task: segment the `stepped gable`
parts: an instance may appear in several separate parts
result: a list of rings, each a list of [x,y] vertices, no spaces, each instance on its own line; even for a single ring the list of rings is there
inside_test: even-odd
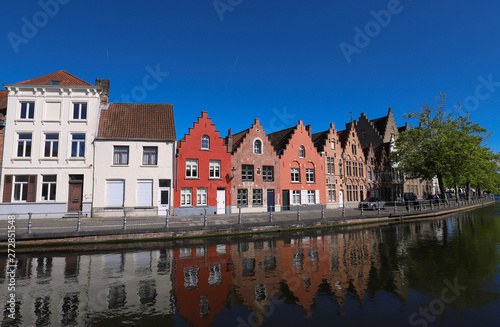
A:
[[[233,135],[232,134],[233,142],[231,150],[233,154],[238,148],[243,141],[250,130],[251,129],[247,129],[245,130],[240,132]]]
[[[289,128],[285,129],[269,134],[268,135],[269,140],[274,148],[274,149],[280,156],[280,150],[284,150],[288,144],[291,137],[295,131],[296,130],[296,126],[294,126]]]
[[[98,134],[98,139],[124,139],[147,140],[176,140],[176,136],[174,120],[173,108],[172,104],[143,104],[121,103],[111,103],[108,109],[102,110],[99,123]]]
[[[16,83],[16,85],[54,85],[77,86],[93,86],[93,85],[63,70],[58,71],[38,77]],[[59,82],[56,84],[51,84],[55,82]]]
[[[325,146],[330,130],[326,130],[324,131],[312,134],[312,139],[315,147],[317,148],[318,152],[324,152]]]

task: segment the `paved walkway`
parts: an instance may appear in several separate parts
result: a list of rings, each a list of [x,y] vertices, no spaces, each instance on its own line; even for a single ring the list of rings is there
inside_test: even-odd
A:
[[[61,238],[72,238],[109,235],[142,234],[152,234],[156,233],[161,237],[168,237],[189,236],[207,234],[225,234],[269,230],[299,228],[322,225],[326,226],[350,223],[359,223],[413,216],[434,216],[465,209],[484,205],[495,201],[488,200],[489,202],[476,202],[466,207],[462,206],[458,207],[453,203],[449,206],[431,209],[427,205],[425,209],[411,206],[408,212],[406,207],[391,207],[378,211],[371,211],[356,209],[334,209],[322,211],[301,209],[298,214],[296,210],[270,213],[244,213],[239,218],[237,214],[197,216],[175,216],[167,218],[127,218],[125,222],[124,218],[81,218],[79,222],[78,218],[46,218],[32,219],[31,224],[28,219],[15,219],[16,240],[37,240]],[[6,242],[9,222],[3,218],[0,222],[0,242]]]

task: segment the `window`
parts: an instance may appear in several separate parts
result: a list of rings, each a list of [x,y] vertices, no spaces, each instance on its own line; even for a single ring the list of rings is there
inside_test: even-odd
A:
[[[237,205],[240,206],[244,206],[248,205],[248,190],[246,189],[238,189],[237,192]]]
[[[364,201],[364,186],[362,185],[360,185],[360,201]]]
[[[17,175],[19,176],[14,176],[14,184],[13,201],[21,201],[25,202],[27,201],[28,193],[28,180],[29,176],[27,175]]]
[[[299,168],[291,168],[291,182],[300,182],[300,175]]]
[[[315,181],[314,173],[314,169],[312,168],[307,168],[306,171],[306,181],[309,183],[314,183]]]
[[[272,166],[263,166],[263,181],[266,182],[273,182],[274,180],[274,167]]]
[[[203,135],[201,139],[201,149],[206,149],[204,150],[210,149],[210,144],[209,137],[207,135]]]
[[[334,150],[335,148],[335,142],[333,141],[331,141],[330,145],[331,143],[331,149]]]
[[[197,188],[197,205],[207,205],[207,188]]]
[[[307,200],[308,204],[314,204],[315,202],[315,190],[308,190],[307,193]]]
[[[299,149],[299,157],[301,158],[305,158],[305,150],[304,146],[300,146]]]
[[[186,178],[197,178],[198,176],[198,160],[196,159],[187,159],[186,162]]]
[[[370,180],[372,179],[372,174],[370,169],[368,169],[367,172],[367,179]]]
[[[360,177],[364,177],[364,172],[363,163],[360,162],[359,165],[359,175]]]
[[[334,158],[332,157],[327,157],[327,173],[331,175],[334,175]]]
[[[347,176],[351,176],[351,163],[350,161],[346,161],[346,172]]]
[[[220,173],[221,165],[221,161],[217,160],[210,160],[209,165],[209,178],[220,178],[221,176],[221,171]]]
[[[300,203],[300,191],[298,190],[293,190],[292,193],[291,200],[291,204],[294,205],[299,205]]]
[[[353,187],[353,201],[358,201],[358,187],[359,186],[355,185]]]
[[[34,119],[34,109],[35,103],[33,102],[21,102],[20,119]]]
[[[71,153],[71,157],[78,157],[82,158],[85,157],[85,134],[72,134]]]
[[[347,185],[347,201],[352,201],[352,187],[351,185]]]
[[[114,146],[114,155],[113,164],[116,165],[126,165],[128,164],[129,152],[129,147],[127,146]]]
[[[192,189],[190,188],[181,188],[181,206],[191,206],[192,204]]]
[[[242,181],[253,181],[254,179],[254,166],[252,165],[242,165]]]
[[[334,202],[335,200],[335,185],[333,184],[327,184],[328,190],[328,201],[330,202]]]
[[[355,143],[353,143],[352,146],[352,152],[355,156],[357,154],[356,151],[357,148]]]
[[[125,184],[123,180],[106,180],[106,207],[123,207],[124,203],[124,188]]]
[[[362,139],[365,139],[366,137],[366,132],[363,131],[361,134]]]
[[[357,162],[353,162],[353,176],[357,176],[358,174],[358,167]]]
[[[262,154],[262,141],[258,139],[257,138],[254,142],[253,153],[256,154]]]
[[[157,165],[158,151],[158,147],[143,147],[143,165]]]
[[[27,158],[31,157],[32,133],[19,133],[18,136],[18,140],[17,157],[21,158],[23,157]]]
[[[58,156],[58,143],[59,135],[55,133],[49,133],[45,134],[45,144],[44,157],[49,158],[57,158]]]
[[[82,120],[86,120],[87,118],[87,103],[74,103],[73,112],[73,119],[78,120],[78,119]]]
[[[253,192],[253,204],[254,206],[258,206],[263,204],[262,200],[262,196],[263,194],[262,189],[254,189]]]
[[[42,178],[42,191],[41,200],[44,201],[53,201],[55,200],[56,190],[56,175],[44,175]]]
[[[137,206],[144,207],[149,207],[153,206],[153,180],[137,180]]]

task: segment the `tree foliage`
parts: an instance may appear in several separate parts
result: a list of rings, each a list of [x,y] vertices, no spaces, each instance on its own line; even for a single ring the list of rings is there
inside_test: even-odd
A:
[[[404,116],[405,119],[416,120],[418,124],[412,125],[410,129],[400,134],[395,143],[395,150],[390,157],[409,178],[431,179],[437,177],[441,193],[445,194],[445,187],[462,187],[471,185],[480,189],[498,193],[500,179],[498,169],[499,155],[492,152],[484,143],[491,134],[484,128],[477,124],[470,121],[468,114],[456,116],[453,114],[460,109],[460,105],[453,111],[446,113],[445,108],[446,94],[439,93],[435,100],[437,104],[432,108],[427,104],[422,106],[418,112],[412,112]]]

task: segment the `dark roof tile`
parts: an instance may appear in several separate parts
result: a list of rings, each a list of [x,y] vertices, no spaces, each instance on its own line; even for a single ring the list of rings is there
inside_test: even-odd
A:
[[[58,85],[84,86],[93,86],[93,85],[80,79],[73,75],[63,70],[61,70],[56,72],[45,75],[27,80],[16,83],[14,84],[27,85],[49,85],[53,81],[59,81]]]

